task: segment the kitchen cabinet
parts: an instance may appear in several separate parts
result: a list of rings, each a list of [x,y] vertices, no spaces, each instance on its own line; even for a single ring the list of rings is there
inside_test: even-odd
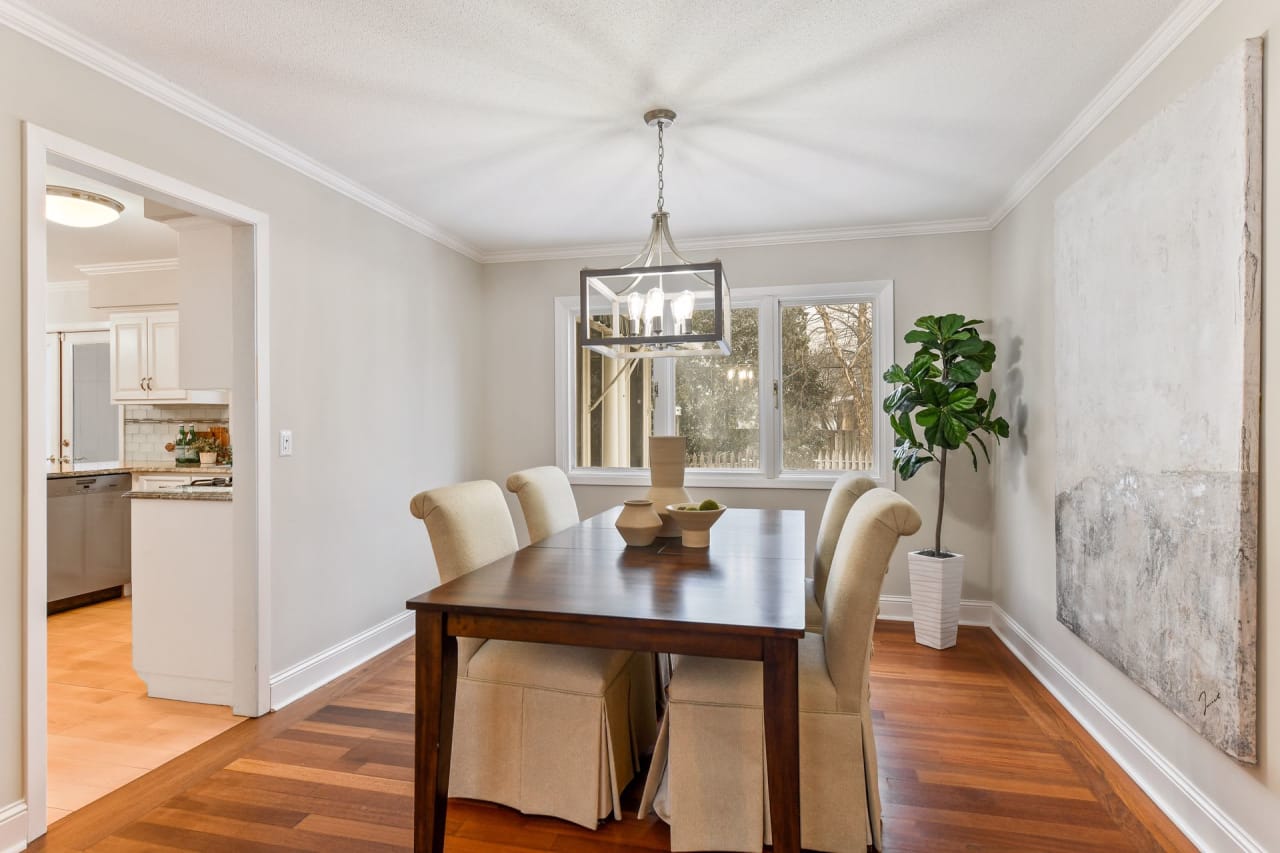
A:
[[[111,315],[111,382],[112,402],[150,401],[173,402],[188,401],[188,394],[179,386],[179,316],[177,311],[160,311]]]

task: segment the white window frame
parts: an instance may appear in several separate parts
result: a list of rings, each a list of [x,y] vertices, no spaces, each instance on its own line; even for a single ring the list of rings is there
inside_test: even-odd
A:
[[[889,388],[881,377],[893,360],[896,337],[893,316],[893,280],[870,281],[742,289],[733,291],[733,308],[757,307],[759,311],[760,358],[759,376],[761,469],[756,471],[688,469],[685,484],[692,487],[738,488],[830,489],[842,471],[784,471],[781,466],[782,392],[780,386],[775,406],[774,383],[780,381],[782,352],[777,340],[781,309],[786,306],[843,303],[859,301],[872,302],[875,332],[872,371],[874,381],[873,468],[865,474],[880,486],[895,488],[896,479],[891,460],[893,436],[881,406]],[[556,462],[573,484],[641,486],[649,484],[649,470],[642,468],[588,468],[575,465],[577,415],[576,366],[577,343],[575,323],[580,309],[578,296],[555,298],[555,329]],[[663,395],[675,389],[675,359],[655,358],[654,379],[658,389],[654,410],[654,435],[672,434],[674,405],[666,405]]]

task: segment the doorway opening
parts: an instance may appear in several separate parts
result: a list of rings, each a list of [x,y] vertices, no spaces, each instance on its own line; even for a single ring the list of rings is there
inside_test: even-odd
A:
[[[24,175],[25,397],[24,465],[25,671],[25,769],[28,841],[43,835],[49,823],[127,783],[247,718],[268,711],[267,550],[267,217],[257,211],[35,126],[26,125]]]

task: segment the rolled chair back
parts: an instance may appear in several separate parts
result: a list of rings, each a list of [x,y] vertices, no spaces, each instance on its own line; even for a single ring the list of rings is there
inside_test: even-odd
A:
[[[835,686],[840,709],[852,711],[861,708],[865,691],[871,640],[883,580],[900,537],[914,534],[921,526],[921,517],[912,504],[891,490],[878,487],[865,493],[854,505],[846,517],[832,563],[823,606],[824,640],[828,669]]]
[[[425,523],[437,565],[441,584],[448,582],[516,551],[518,544],[514,526],[504,498],[497,484],[491,481],[471,481],[421,492],[411,499],[410,512]],[[464,674],[470,658],[484,643],[484,639],[458,638],[458,670]]]
[[[846,473],[837,480],[828,497],[818,529],[813,559],[813,571],[815,599],[820,608],[823,606],[826,587],[831,565],[845,520],[850,510],[862,495],[876,487],[874,481],[860,473]]]
[[[506,488],[518,497],[532,544],[577,524],[580,520],[576,501],[567,477],[560,468],[553,466],[543,466],[515,472],[507,478]]]

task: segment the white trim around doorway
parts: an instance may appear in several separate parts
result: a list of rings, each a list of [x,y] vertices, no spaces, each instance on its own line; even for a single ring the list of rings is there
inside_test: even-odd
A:
[[[234,441],[250,440],[249,453],[238,453],[236,503],[245,510],[236,514],[234,533],[236,540],[255,543],[233,567],[233,624],[234,628],[233,709],[239,715],[258,716],[269,711],[270,517],[269,296],[268,215],[38,126],[23,123],[24,450],[22,563],[24,574],[24,690],[23,771],[27,842],[45,834],[47,809],[46,467],[44,463],[45,371],[43,350],[46,321],[47,248],[44,221],[45,169],[50,157],[145,190],[148,195],[179,207],[196,208],[248,228],[252,233],[253,318],[253,370],[235,370],[231,402],[253,425]],[[238,319],[237,331],[248,326]]]

